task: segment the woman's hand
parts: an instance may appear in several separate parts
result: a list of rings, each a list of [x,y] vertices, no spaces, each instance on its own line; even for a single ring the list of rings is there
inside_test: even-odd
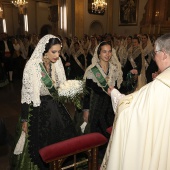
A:
[[[23,122],[22,125],[22,129],[27,135],[28,131],[28,123],[27,122]]]
[[[84,122],[88,123],[86,122],[88,122],[89,110],[87,110],[83,112],[83,116]]]
[[[134,69],[133,68],[130,72],[133,74],[137,75],[138,74],[138,70]]]
[[[70,66],[70,64],[71,63],[67,62],[65,64],[66,67]]]

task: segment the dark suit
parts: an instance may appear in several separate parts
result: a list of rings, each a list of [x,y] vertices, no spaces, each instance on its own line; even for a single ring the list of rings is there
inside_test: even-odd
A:
[[[4,63],[6,71],[12,71],[13,69],[13,60],[14,48],[12,42],[9,40],[7,40],[7,45],[9,49],[10,53],[10,56],[6,57],[5,54],[5,43],[2,39],[0,42],[0,59],[2,63]]]

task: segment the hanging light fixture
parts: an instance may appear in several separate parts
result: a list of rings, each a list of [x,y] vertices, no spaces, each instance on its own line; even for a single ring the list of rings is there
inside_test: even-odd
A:
[[[2,8],[0,6],[0,12],[3,12]]]
[[[25,13],[24,12],[24,7],[25,9],[28,2],[25,0],[14,0],[16,1],[10,1],[13,3],[11,4],[15,4],[13,5],[19,8],[20,15],[21,14]]]
[[[101,14],[103,14],[105,11],[107,7],[107,2],[106,4],[105,0],[94,0],[94,2],[92,4],[92,13]]]
[[[18,0],[14,1],[10,1],[17,7],[25,7],[28,2],[24,0]]]
[[[3,10],[0,4],[0,18],[3,18]]]

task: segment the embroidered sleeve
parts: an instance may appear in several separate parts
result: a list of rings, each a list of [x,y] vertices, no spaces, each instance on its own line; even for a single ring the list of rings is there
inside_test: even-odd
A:
[[[120,93],[117,89],[114,88],[111,93],[112,104],[115,114],[118,106],[119,100],[125,96],[125,95]]]

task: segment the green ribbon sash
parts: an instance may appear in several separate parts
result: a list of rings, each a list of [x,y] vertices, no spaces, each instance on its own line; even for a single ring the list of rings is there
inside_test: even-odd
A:
[[[43,63],[39,63],[41,70],[41,75],[42,75],[41,79],[42,81],[48,89],[50,93],[51,94],[55,92],[56,90],[54,86],[50,77],[46,71],[46,70],[43,65]]]
[[[96,77],[98,81],[101,85],[103,89],[107,92],[107,91],[109,87],[106,80],[101,73],[97,67],[98,66],[93,66],[95,67],[91,68],[92,71],[95,77]]]

